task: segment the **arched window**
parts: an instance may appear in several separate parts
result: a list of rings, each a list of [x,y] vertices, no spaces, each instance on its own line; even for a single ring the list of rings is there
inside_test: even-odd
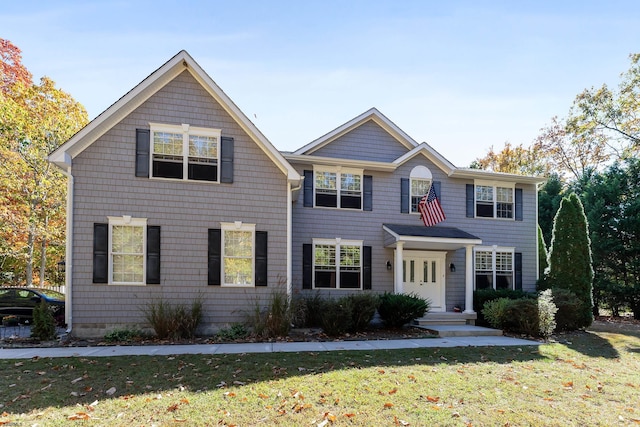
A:
[[[415,166],[410,173],[410,213],[418,213],[418,205],[423,196],[428,193],[432,183],[432,175],[429,169],[424,166]]]

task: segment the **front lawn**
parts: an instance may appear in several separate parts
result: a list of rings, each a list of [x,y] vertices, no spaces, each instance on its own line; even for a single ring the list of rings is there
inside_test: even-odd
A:
[[[559,342],[529,347],[433,349],[282,354],[200,355],[161,357],[76,358],[0,361],[0,425],[85,426],[248,425],[334,426],[371,425],[459,425],[463,426],[574,425],[640,425],[640,328],[636,325],[612,325],[597,323],[590,332],[560,336]]]

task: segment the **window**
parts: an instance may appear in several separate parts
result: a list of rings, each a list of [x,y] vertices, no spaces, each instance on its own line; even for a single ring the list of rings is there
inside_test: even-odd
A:
[[[223,285],[228,286],[254,286],[254,265],[255,253],[254,248],[255,224],[244,224],[238,222],[236,223],[222,223],[222,259]]]
[[[355,289],[362,289],[362,242],[358,241],[342,241],[338,239],[333,240],[314,240],[314,255],[313,259],[314,283],[314,288]]]
[[[338,168],[330,168],[322,167],[314,169],[315,183],[315,206],[320,207],[330,207],[346,209],[362,209],[362,185],[363,171]]]
[[[476,289],[514,289],[514,254],[513,249],[494,247],[490,248],[477,248],[475,252],[475,283]]]
[[[428,168],[424,166],[415,166],[410,173],[410,186],[409,213],[419,213],[418,205],[426,193],[427,195],[432,184],[432,174]]]
[[[512,219],[514,218],[514,187],[510,187],[498,186],[490,184],[480,183],[476,183],[475,188],[475,217]]]
[[[219,146],[221,131],[217,129],[211,129],[194,127],[184,124],[180,126],[170,125],[151,124],[151,177],[162,178],[184,180],[210,181],[215,182],[219,181]]]
[[[145,283],[146,237],[146,219],[125,217],[109,217],[109,283],[118,284],[141,284]]]

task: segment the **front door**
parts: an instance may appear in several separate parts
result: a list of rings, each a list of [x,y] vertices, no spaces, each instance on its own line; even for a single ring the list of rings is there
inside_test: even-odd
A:
[[[446,253],[442,252],[408,251],[403,252],[403,288],[405,293],[414,293],[421,297],[430,300],[430,311],[439,312],[446,311],[445,298],[445,263]]]

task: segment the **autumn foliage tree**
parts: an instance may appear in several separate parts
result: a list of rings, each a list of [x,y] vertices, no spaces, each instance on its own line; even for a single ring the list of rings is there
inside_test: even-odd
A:
[[[0,199],[0,265],[5,275],[30,285],[37,276],[41,285],[45,283],[45,272],[58,258],[47,257],[47,253],[56,253],[61,257],[64,246],[66,179],[63,174],[47,161],[47,155],[69,138],[87,123],[87,114],[83,106],[67,93],[56,87],[51,79],[43,77],[38,84],[32,83],[28,73],[20,61],[20,50],[7,41],[0,39],[0,45],[12,54],[2,54],[2,90],[0,94],[0,162],[3,166],[0,170],[0,184],[3,189]]]

